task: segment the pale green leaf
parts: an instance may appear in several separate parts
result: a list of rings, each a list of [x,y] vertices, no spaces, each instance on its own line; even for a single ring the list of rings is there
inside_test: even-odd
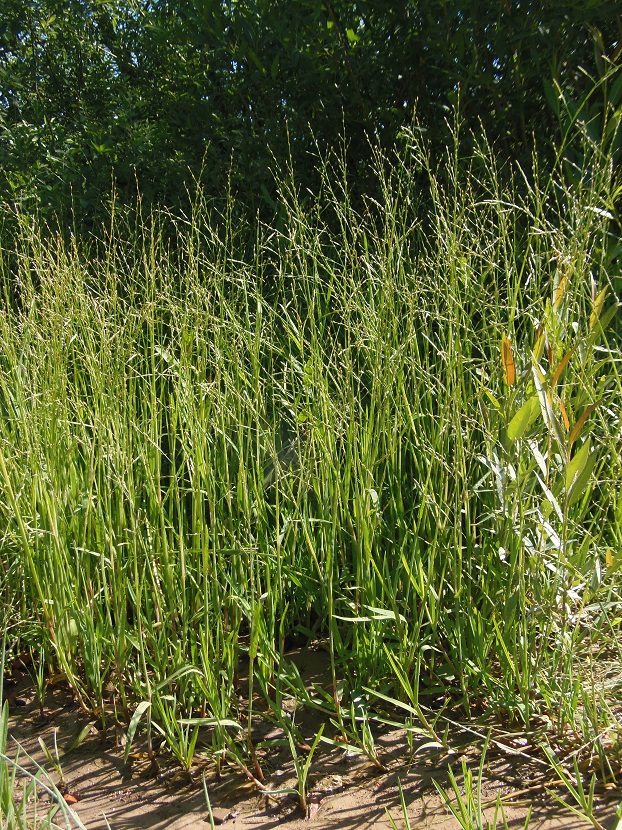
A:
[[[594,451],[588,457],[585,464],[582,469],[574,478],[567,492],[568,506],[572,505],[583,497],[591,477],[597,458],[598,453]]]
[[[569,463],[566,470],[565,481],[566,490],[569,491],[577,477],[581,474],[587,462],[590,452],[590,438],[588,437]]]
[[[525,434],[537,417],[539,410],[539,400],[537,395],[532,395],[521,407],[511,420],[507,428],[507,434],[509,439],[513,441],[519,440]]]

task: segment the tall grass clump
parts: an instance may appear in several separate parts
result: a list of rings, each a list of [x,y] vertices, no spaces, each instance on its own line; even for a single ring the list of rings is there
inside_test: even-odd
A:
[[[442,164],[433,167],[418,131],[411,130],[394,156],[377,155],[377,192],[361,207],[350,204],[346,168],[333,158],[322,161],[323,191],[313,199],[284,177],[281,222],[276,228],[237,229],[233,201],[228,216],[216,216],[198,197],[191,216],[125,214],[112,208],[108,228],[92,243],[47,237],[23,215],[19,240],[2,251],[5,305],[0,313],[0,588],[16,649],[29,649],[66,678],[80,706],[104,720],[112,716],[104,692],[113,686],[116,719],[163,735],[176,760],[189,770],[197,751],[233,761],[262,784],[252,725],[257,707],[278,721],[295,749],[292,721],[281,714],[284,696],[324,709],[345,738],[376,759],[369,718],[390,701],[432,733],[427,706],[439,694],[470,713],[490,712],[520,725],[542,717],[558,732],[573,731],[609,776],[607,748],[614,739],[614,695],[596,666],[601,649],[619,657],[619,599],[622,535],[619,329],[614,318],[620,286],[611,164],[598,159],[578,184],[566,185],[562,172],[500,168],[485,141],[464,158],[458,138]],[[311,693],[288,654],[293,644],[314,641],[328,650],[330,684]]]

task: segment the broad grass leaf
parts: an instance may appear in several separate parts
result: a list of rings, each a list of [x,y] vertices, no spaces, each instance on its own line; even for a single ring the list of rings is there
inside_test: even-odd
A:
[[[128,729],[124,758],[124,763],[127,763],[133,740],[139,723],[143,715],[151,706],[151,702],[147,700],[143,700],[138,705],[132,716]]]
[[[510,440],[514,441],[518,440],[526,433],[537,417],[540,410],[538,395],[532,395],[521,407],[513,417],[507,427],[507,435]]]
[[[89,736],[91,729],[91,724],[87,723],[81,730],[79,733],[65,750],[65,754],[67,754],[75,749],[81,745],[85,739]]]
[[[354,744],[332,739],[322,734],[320,737],[321,742],[342,750],[342,751],[347,748],[348,753],[363,755],[366,751],[361,747],[359,747]],[[335,723],[332,720],[331,723]]]
[[[401,614],[397,615],[393,610],[368,605],[363,606],[370,612],[373,614],[372,619],[380,620],[385,619],[395,621],[398,617],[402,622],[406,622],[406,619]]]
[[[446,751],[446,747],[443,743],[435,741],[429,741],[417,746],[413,754],[416,754],[431,749],[437,749]]]
[[[211,726],[225,727],[240,730],[244,728],[236,721],[231,719],[214,717],[179,718],[178,723],[182,725]]]
[[[190,674],[200,674],[200,670],[195,667],[191,666],[185,666],[176,670],[170,675],[165,678],[155,687],[158,692],[163,690],[175,681]]]

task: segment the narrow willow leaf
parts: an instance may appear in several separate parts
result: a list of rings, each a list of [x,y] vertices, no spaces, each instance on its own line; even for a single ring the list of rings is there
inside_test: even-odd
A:
[[[556,368],[551,379],[551,387],[555,387],[570,358],[574,352],[574,348],[567,352],[564,356],[559,363]]]
[[[592,474],[597,458],[598,452],[594,451],[589,456],[583,469],[576,477],[568,490],[567,501],[568,506],[572,505],[585,495],[584,494]]]
[[[535,359],[533,362],[533,374],[539,402],[542,415],[548,430],[552,433],[561,448],[566,444],[558,422],[554,412],[551,392],[548,386],[545,374]]]
[[[514,385],[516,377],[515,370],[515,366],[512,351],[511,343],[505,332],[502,336],[501,347],[501,356],[505,383],[509,386]]]
[[[535,333],[533,349],[532,352],[537,362],[541,359],[543,351],[546,338],[545,330],[543,325],[539,324],[538,328],[537,328]]]
[[[540,484],[547,500],[556,513],[560,522],[563,522],[563,513],[559,504],[552,491],[540,477],[538,473],[534,473]]]
[[[560,397],[556,396],[557,403],[559,407],[561,413],[564,424],[566,430],[569,430],[570,426],[570,422],[564,405]]]
[[[549,408],[546,387],[546,379],[543,372],[537,364],[534,364],[533,371],[538,399],[543,419],[548,429],[552,412],[553,411]]]
[[[577,439],[585,422],[589,416],[594,410],[597,407],[598,403],[594,403],[587,406],[575,424],[569,436],[568,441],[570,446]]]
[[[532,395],[521,407],[511,420],[507,428],[507,435],[510,440],[514,441],[518,440],[526,433],[537,417],[540,410],[539,400],[537,395]]]
[[[555,550],[562,552],[563,548],[562,542],[559,534],[555,527],[547,520],[544,518],[541,522],[541,527],[549,541]],[[551,571],[555,573],[559,572],[560,566],[554,564],[550,560],[545,564]],[[547,514],[550,515],[550,509]]]
[[[547,478],[548,476],[547,463],[543,455],[540,451],[537,441],[533,439],[527,440],[527,445],[529,448],[544,477]]]
[[[584,443],[576,453],[568,465],[566,470],[565,481],[566,490],[569,491],[573,484],[583,471],[585,467],[590,454],[590,450],[591,442],[589,436]]]
[[[489,389],[485,387],[482,387],[484,393],[497,411],[501,411],[501,405],[499,402]]]

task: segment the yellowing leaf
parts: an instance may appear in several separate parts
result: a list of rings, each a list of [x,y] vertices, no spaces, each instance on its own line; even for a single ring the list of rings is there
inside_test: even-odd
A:
[[[608,291],[608,287],[606,285],[599,293],[594,302],[593,309],[590,316],[589,326],[591,331],[594,328],[600,317],[602,310]]]
[[[510,386],[514,384],[516,379],[514,359],[513,359],[511,343],[505,332],[502,337],[501,346],[501,356],[505,383]]]
[[[537,328],[534,339],[533,354],[537,362],[541,359],[544,347],[546,336],[544,327],[541,323]]]
[[[556,286],[554,292],[553,306],[555,310],[558,310],[562,303],[565,295],[567,284],[567,279],[566,274],[562,273],[559,278]]]

